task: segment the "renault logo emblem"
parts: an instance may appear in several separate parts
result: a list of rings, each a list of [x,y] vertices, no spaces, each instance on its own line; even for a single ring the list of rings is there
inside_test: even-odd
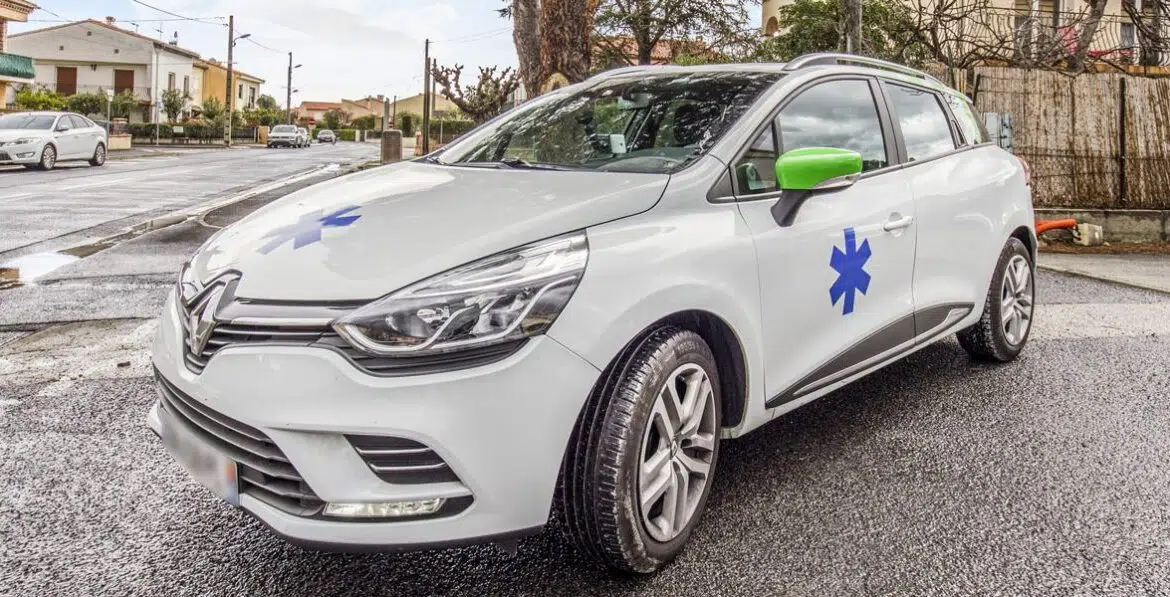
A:
[[[189,300],[186,296],[182,297],[187,306],[186,311],[188,337],[186,339],[187,348],[191,354],[197,357],[201,356],[214,330],[216,323],[216,314],[230,283],[239,276],[229,275],[217,279],[200,291],[194,293]],[[187,295],[189,290],[183,287],[183,295]]]

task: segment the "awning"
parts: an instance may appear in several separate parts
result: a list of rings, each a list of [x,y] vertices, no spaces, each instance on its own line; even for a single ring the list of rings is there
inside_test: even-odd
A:
[[[32,58],[20,55],[4,53],[0,53],[0,80],[24,82],[31,83],[35,77],[35,71]]]

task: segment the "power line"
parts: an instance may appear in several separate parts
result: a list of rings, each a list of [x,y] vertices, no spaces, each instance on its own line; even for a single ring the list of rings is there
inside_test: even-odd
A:
[[[183,16],[176,13],[165,10],[146,3],[139,0],[131,0],[138,4],[152,9],[172,16],[177,17],[181,20],[198,21],[198,19]]]
[[[466,35],[464,36],[442,40],[432,40],[432,43],[453,43],[477,41],[496,36],[504,32],[509,31],[513,28],[509,26]]]
[[[65,19],[62,16],[42,6],[38,6],[38,9],[46,12],[61,19]]]
[[[185,18],[153,19],[142,19],[131,17],[115,18],[115,22],[126,22],[130,23],[135,22],[141,23],[154,22],[196,21],[201,23],[223,25],[223,23],[212,22],[212,19],[223,19],[223,17],[209,17]],[[66,23],[77,21],[61,18],[59,19],[30,19],[26,22]]]
[[[250,36],[242,39],[244,39],[257,46],[266,50],[279,53],[287,53],[284,51],[276,49],[263,44],[255,40]]]

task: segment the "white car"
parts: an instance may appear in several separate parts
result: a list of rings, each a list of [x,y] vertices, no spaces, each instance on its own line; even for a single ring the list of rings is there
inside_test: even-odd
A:
[[[277,147],[291,147],[298,148],[303,146],[305,142],[305,138],[302,134],[300,129],[294,125],[286,125],[274,125],[270,131],[266,145],[268,148]]]
[[[0,165],[19,164],[31,168],[52,170],[59,161],[72,160],[88,160],[92,166],[101,166],[106,162],[108,141],[106,130],[85,117],[77,114],[57,112],[19,112],[0,115]]]
[[[297,131],[301,138],[303,147],[308,147],[311,145],[312,139],[311,135],[307,129],[303,127],[298,127]]]
[[[967,98],[916,70],[849,55],[809,55],[787,64],[636,67],[614,70],[531,100],[428,157],[355,173],[293,193],[217,233],[190,259],[165,307],[153,349],[159,396],[147,419],[179,462],[201,481],[293,543],[344,550],[419,548],[489,541],[514,546],[517,538],[539,532],[553,512],[587,556],[617,569],[651,573],[678,555],[701,517],[719,462],[720,445],[952,334],[976,360],[1012,361],[1026,344],[1033,314],[1034,218],[1025,164],[989,141]]]

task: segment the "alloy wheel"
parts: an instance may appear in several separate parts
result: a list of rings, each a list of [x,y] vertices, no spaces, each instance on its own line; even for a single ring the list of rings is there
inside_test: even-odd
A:
[[[1027,259],[1020,255],[1015,255],[1009,262],[1004,272],[1001,294],[1001,324],[1006,341],[1014,346],[1021,344],[1026,337],[1032,318],[1034,295],[1031,267]]]
[[[106,151],[103,145],[99,144],[96,149],[94,159],[95,164],[100,165],[104,164],[106,157]]]
[[[55,150],[51,145],[47,145],[44,149],[42,153],[41,165],[45,170],[51,169],[54,167],[56,160],[56,154]]]
[[[657,395],[643,436],[638,470],[638,497],[643,526],[652,538],[660,542],[668,542],[681,534],[693,517],[710,479],[715,446],[716,420],[714,391],[707,373],[698,364],[688,363],[675,369]]]

